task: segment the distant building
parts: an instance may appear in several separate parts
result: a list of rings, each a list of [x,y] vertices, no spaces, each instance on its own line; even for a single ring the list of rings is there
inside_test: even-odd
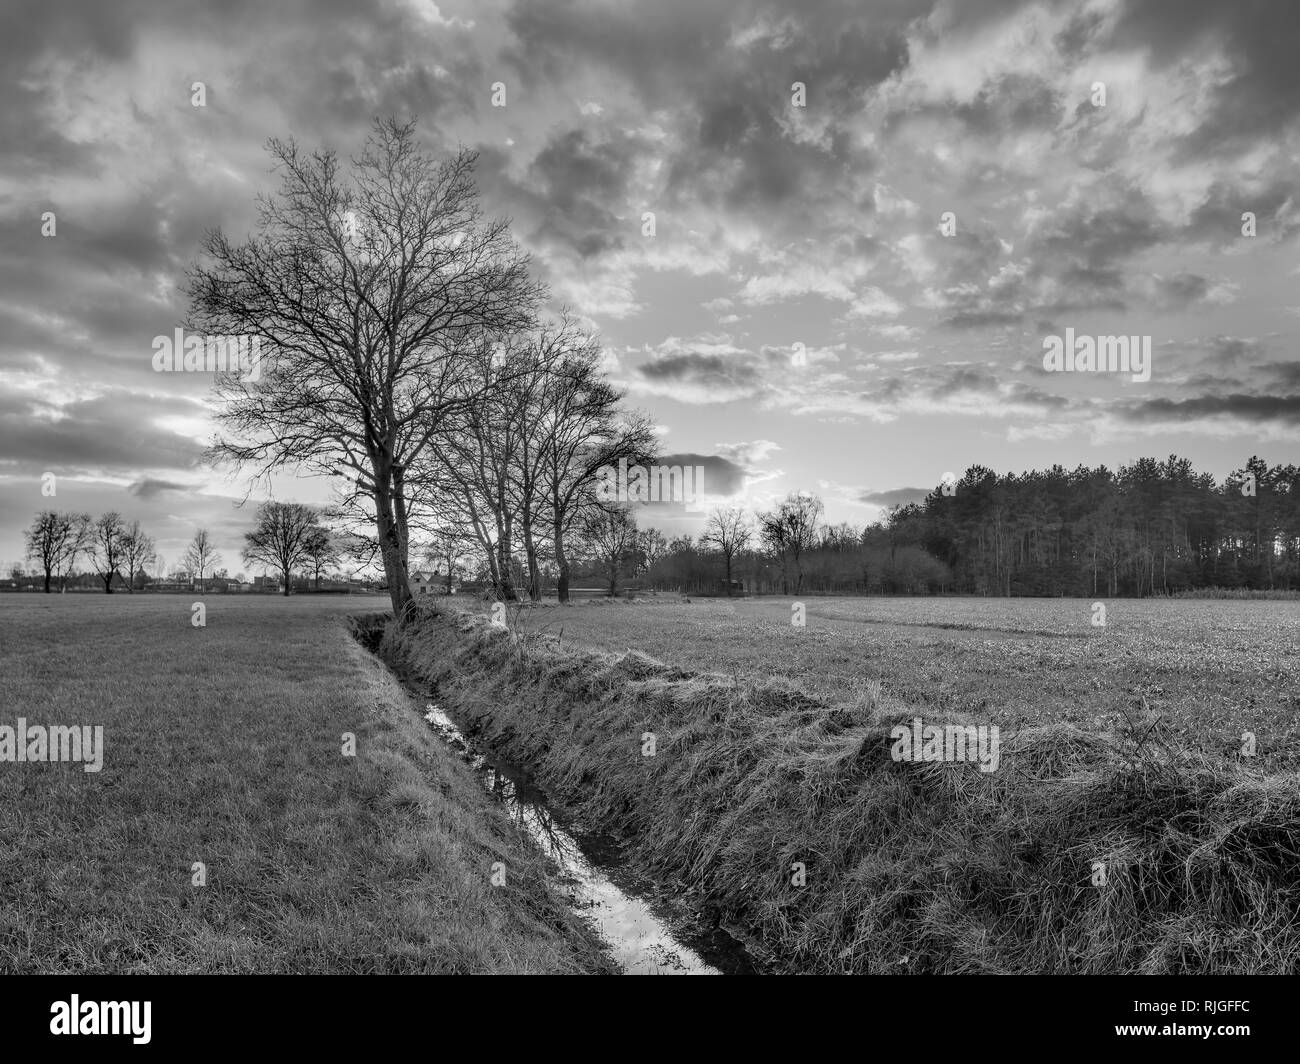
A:
[[[448,576],[437,569],[432,571],[419,570],[411,574],[410,579],[411,590],[414,595],[431,594],[444,594],[448,592]],[[455,593],[458,582],[453,574],[451,581],[451,593]]]

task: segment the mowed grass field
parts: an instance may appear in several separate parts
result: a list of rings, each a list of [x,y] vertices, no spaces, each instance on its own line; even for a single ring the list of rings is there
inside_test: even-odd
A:
[[[346,614],[388,608],[384,598],[0,594],[0,724],[103,725],[103,770],[89,774],[78,764],[0,762],[0,972],[582,972],[611,968],[590,931],[553,896],[541,858],[462,764],[431,735],[401,687],[348,633]],[[206,603],[206,627],[191,626],[191,602]],[[356,757],[342,756],[344,732],[357,736]],[[206,886],[193,885],[194,863],[206,866]],[[504,886],[490,882],[497,862],[507,870]]]
[[[511,610],[511,625],[540,635],[544,642],[621,652],[631,648],[678,667],[755,678],[784,675],[811,693],[833,700],[878,681],[884,694],[925,713],[960,712],[1010,729],[1065,721],[1099,731],[1125,727],[1125,714],[1135,721],[1159,713],[1179,740],[1195,748],[1232,755],[1241,748],[1243,731],[1255,734],[1260,767],[1300,764],[1300,601],[1106,600],[1105,627],[1092,625],[1094,599],[856,598],[669,599],[664,597]],[[805,627],[792,626],[792,605],[798,600],[805,607]]]

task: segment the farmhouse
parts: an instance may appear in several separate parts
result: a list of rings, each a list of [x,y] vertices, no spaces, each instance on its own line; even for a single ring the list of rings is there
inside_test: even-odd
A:
[[[428,594],[443,594],[448,593],[448,575],[436,569],[432,571],[419,570],[411,574],[410,585],[413,594],[417,595]],[[459,583],[453,573],[451,577],[451,593],[455,593]]]

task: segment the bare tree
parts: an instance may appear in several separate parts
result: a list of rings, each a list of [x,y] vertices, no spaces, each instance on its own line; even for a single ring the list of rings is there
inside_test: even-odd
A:
[[[458,358],[468,337],[481,333],[502,334],[529,327],[544,290],[528,277],[528,260],[511,241],[506,220],[483,222],[472,175],[477,154],[463,150],[441,165],[418,148],[414,123],[379,120],[346,179],[334,151],[303,152],[293,141],[272,140],[269,147],[284,178],[279,196],[261,201],[260,233],[244,245],[234,245],[218,231],[204,241],[209,262],[190,271],[191,324],[202,332],[252,336],[266,342],[270,359],[256,382],[225,373],[218,378],[218,395],[226,401],[216,419],[233,436],[218,440],[211,457],[256,465],[264,475],[284,466],[348,474],[370,508],[395,614],[401,619],[411,601],[408,575],[409,523],[406,475],[447,416],[476,397],[460,375]]]
[[[113,510],[102,515],[94,523],[91,529],[92,540],[90,554],[91,561],[98,575],[104,582],[106,595],[112,593],[112,580],[125,558],[125,549],[124,540],[127,530],[120,513]]]
[[[806,492],[791,492],[775,510],[759,515],[759,531],[763,543],[780,561],[782,568],[782,594],[789,594],[789,563],[793,562],[796,574],[794,594],[800,594],[802,586],[802,555],[816,545],[817,522],[823,511],[823,503],[819,498]]]
[[[571,566],[566,542],[580,516],[595,503],[598,475],[624,458],[631,463],[653,461],[656,436],[648,419],[639,414],[620,414],[619,405],[624,395],[613,387],[600,371],[600,353],[593,341],[567,353],[549,379],[545,404],[547,413],[543,431],[543,452],[539,461],[539,485],[550,527],[560,602],[568,602]]]
[[[283,579],[283,594],[287,597],[290,593],[292,572],[295,567],[310,557],[309,550],[316,536],[318,513],[310,507],[300,504],[269,501],[258,507],[256,528],[245,534],[245,545],[242,551],[242,559],[249,564],[257,563],[280,572]]]
[[[128,592],[134,593],[137,576],[145,573],[146,567],[154,563],[156,556],[156,545],[154,539],[143,531],[137,519],[123,532],[122,543],[122,554],[128,573]]]
[[[619,576],[634,555],[638,539],[635,521],[627,506],[605,508],[592,506],[586,510],[580,527],[582,538],[607,580],[611,596],[617,596]]]
[[[426,563],[434,566],[437,571],[442,572],[445,566],[445,590],[448,595],[453,591],[455,572],[474,544],[473,537],[461,526],[449,524],[434,531],[423,547],[421,557]]]
[[[320,590],[321,572],[337,564],[340,556],[338,548],[334,545],[330,530],[319,525],[314,525],[308,531],[304,548],[304,558],[313,573],[315,589]]]
[[[517,598],[513,577],[513,553],[519,507],[516,488],[521,442],[530,429],[519,409],[526,401],[514,385],[530,374],[528,352],[518,336],[498,340],[486,335],[478,337],[471,356],[466,358],[464,372],[477,378],[479,401],[465,406],[445,420],[433,447],[425,454],[429,461],[414,465],[410,478],[413,490],[426,489],[426,494],[454,499],[483,551],[496,595],[507,602]]]
[[[711,513],[703,533],[700,538],[700,543],[714,547],[723,555],[725,569],[726,595],[732,596],[732,567],[735,556],[749,547],[753,536],[753,531],[748,518],[741,507],[717,507]]]
[[[644,568],[647,573],[652,570],[656,562],[666,555],[669,549],[669,543],[663,533],[657,528],[648,528],[638,533],[637,548],[644,562]]]
[[[512,408],[520,429],[515,467],[514,494],[520,520],[520,537],[527,567],[529,595],[533,602],[541,599],[541,584],[539,563],[540,541],[553,538],[554,519],[548,536],[547,515],[554,502],[544,489],[548,459],[557,441],[556,410],[552,405],[556,392],[563,392],[563,375],[571,373],[575,358],[598,357],[598,346],[595,340],[581,331],[566,312],[556,323],[542,326],[530,336],[521,372],[511,376],[507,384],[517,401]]]
[[[199,590],[203,591],[204,574],[221,561],[221,555],[214,549],[207,529],[199,529],[188,546],[183,560],[192,577],[197,572],[199,583]]]
[[[623,445],[628,456],[637,452],[636,441],[650,438],[641,421],[619,422],[617,406],[621,396],[607,386],[599,372],[599,347],[566,314],[528,333],[503,338],[481,337],[473,358],[466,358],[466,372],[479,376],[481,400],[449,417],[425,460],[407,477],[410,483],[436,489],[417,496],[442,526],[455,522],[437,500],[453,500],[464,528],[479,543],[492,585],[503,600],[518,597],[514,567],[521,548],[528,596],[535,602],[542,596],[540,559],[548,541],[554,544],[556,499],[560,502],[560,542],[590,494],[573,462],[554,462],[567,431],[574,441],[604,444],[601,462],[616,460]],[[586,404],[576,425],[564,415],[579,408],[573,403],[575,386],[590,389],[579,396]],[[635,429],[632,441],[621,439],[630,424]],[[567,563],[561,581],[567,586]]]
[[[27,558],[37,561],[44,574],[44,593],[50,593],[52,576],[61,576],[72,567],[78,554],[88,548],[91,518],[88,514],[45,511],[38,514],[32,525],[25,533]]]

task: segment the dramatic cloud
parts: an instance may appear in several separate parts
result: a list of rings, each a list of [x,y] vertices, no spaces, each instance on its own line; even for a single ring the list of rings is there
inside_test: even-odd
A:
[[[818,484],[923,484],[975,460],[998,469],[1132,459],[1149,436],[1220,474],[1295,426],[1300,373],[1294,255],[1300,227],[1300,68],[1286,11],[1262,0],[823,0],[801,5],[749,0],[416,0],[39,2],[11,0],[0,20],[0,490],[5,496],[0,555],[15,555],[44,471],[71,478],[90,504],[148,507],[179,536],[200,517],[229,532],[226,551],[238,550],[245,479],[205,469],[210,379],[152,372],[151,341],[184,320],[183,277],[211,226],[241,238],[257,221],[257,196],[275,189],[264,144],[272,136],[354,153],[375,115],[415,116],[431,149],[475,148],[484,211],[507,218],[554,298],[600,334],[615,382],[666,431],[663,447],[704,458],[710,490],[738,499],[760,478],[774,495]],[[1151,380],[1043,371],[1041,339],[1065,332],[1152,338]],[[853,517],[854,489],[828,499],[829,519]],[[914,488],[861,494],[857,502],[889,506]],[[206,107],[192,106],[193,83],[205,84]]]

